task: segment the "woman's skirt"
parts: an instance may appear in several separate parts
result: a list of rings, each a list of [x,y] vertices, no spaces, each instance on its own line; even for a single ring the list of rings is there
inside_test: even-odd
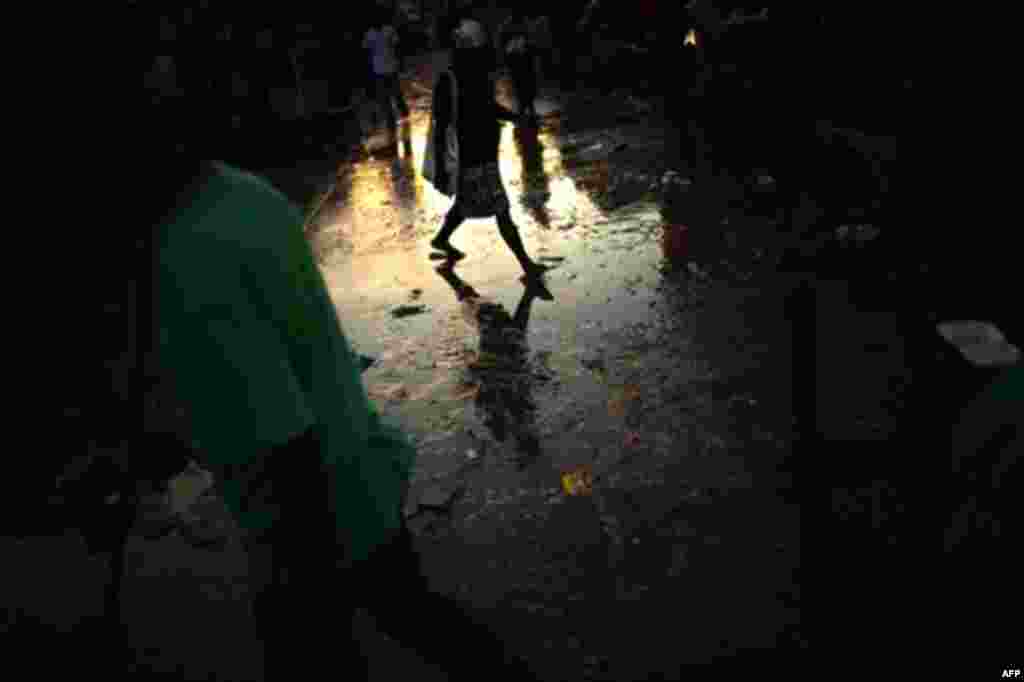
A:
[[[510,206],[501,178],[497,161],[461,169],[456,196],[456,202],[463,217],[474,218],[492,217],[509,210]]]

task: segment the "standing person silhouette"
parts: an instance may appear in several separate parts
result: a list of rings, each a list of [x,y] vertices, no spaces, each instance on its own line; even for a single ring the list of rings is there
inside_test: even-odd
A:
[[[398,52],[399,38],[390,14],[380,9],[373,25],[368,29],[362,45],[370,51],[374,76],[374,90],[380,113],[384,116],[391,140],[395,140],[397,136],[397,122],[393,105],[398,109],[400,117],[405,120],[409,115],[410,111],[401,91],[401,86],[399,78],[400,60]]]

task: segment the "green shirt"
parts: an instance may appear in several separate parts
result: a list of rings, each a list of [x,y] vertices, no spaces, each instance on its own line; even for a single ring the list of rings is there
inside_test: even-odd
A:
[[[363,559],[399,527],[401,488],[408,479],[415,451],[401,431],[382,423],[362,386],[359,370],[303,231],[301,213],[263,179],[217,163],[211,175],[172,217],[160,226],[157,239],[154,288],[157,325],[156,357],[162,374],[169,379],[177,403],[186,406],[192,441],[212,465],[258,469],[258,459],[313,426],[319,439],[323,465],[330,478],[331,498],[339,539],[353,560]],[[273,505],[253,503],[258,497],[237,478],[221,481],[223,495],[244,528],[259,532],[272,527],[280,513]]]

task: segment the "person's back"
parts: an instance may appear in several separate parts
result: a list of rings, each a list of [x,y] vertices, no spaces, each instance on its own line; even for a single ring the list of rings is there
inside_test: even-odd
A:
[[[325,468],[335,471],[338,483],[348,488],[338,499],[345,507],[367,494],[362,482],[378,481],[377,492],[399,490],[401,471],[411,465],[412,449],[398,437],[394,453],[406,461],[391,473],[379,456],[364,451],[376,428],[376,416],[362,389],[354,359],[301,229],[301,216],[280,193],[259,178],[215,163],[186,206],[160,228],[156,245],[156,311],[159,334],[156,356],[189,410],[193,439],[221,469],[243,464],[313,428]],[[365,509],[337,509],[340,537],[353,559],[363,558],[399,521],[392,511],[378,518],[377,530],[364,534],[375,523]],[[273,524],[273,511],[242,505],[241,481],[225,481],[227,497],[247,526],[260,530]]]
[[[205,175],[191,185],[169,218],[161,221],[154,241],[155,360],[178,402],[188,410],[188,438],[215,472],[225,501],[245,531],[258,596],[255,613],[264,630],[271,680],[294,664],[293,643],[307,655],[330,657],[352,667],[362,665],[358,642],[344,628],[339,633],[303,616],[320,601],[347,623],[357,605],[371,608],[386,633],[444,665],[458,680],[477,676],[476,667],[462,661],[464,642],[502,665],[507,653],[493,635],[478,627],[454,603],[429,591],[400,513],[415,450],[400,431],[383,423],[364,392],[357,363],[301,228],[301,216],[284,197],[264,180],[222,164],[208,164]],[[405,609],[443,622],[441,630],[426,628]],[[386,575],[386,592],[374,592],[375,576]]]

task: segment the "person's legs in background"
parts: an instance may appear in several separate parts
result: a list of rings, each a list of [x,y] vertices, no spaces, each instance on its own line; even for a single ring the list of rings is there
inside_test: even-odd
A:
[[[537,58],[531,53],[524,61],[524,71],[522,75],[522,81],[519,87],[521,88],[522,98],[520,102],[521,109],[530,117],[536,117],[535,102],[537,95],[537,73],[535,59]]]
[[[401,89],[400,75],[396,73],[389,78],[389,88],[391,92],[391,96],[394,100],[400,117],[403,119],[409,116],[410,111]]]
[[[377,106],[389,133],[394,134],[397,130],[397,121],[392,101],[393,96],[390,76],[377,75],[375,79],[374,87]]]

